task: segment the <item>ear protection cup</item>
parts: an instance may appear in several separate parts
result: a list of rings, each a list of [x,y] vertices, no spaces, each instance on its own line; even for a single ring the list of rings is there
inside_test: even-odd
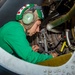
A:
[[[25,15],[24,13],[22,20],[25,24],[29,24],[33,22],[34,18],[34,15],[31,13],[26,13]]]
[[[22,20],[25,24],[29,24],[33,22],[34,21],[34,17],[33,13],[27,12],[29,13],[25,13],[23,16]],[[38,9],[36,10],[37,12],[37,14],[40,19],[43,19],[44,16],[43,16],[42,12],[41,14],[42,11]]]

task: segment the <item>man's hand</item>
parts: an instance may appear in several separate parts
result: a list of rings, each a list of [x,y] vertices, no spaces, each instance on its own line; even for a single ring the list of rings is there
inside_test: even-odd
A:
[[[51,54],[53,57],[57,57],[58,55],[58,53],[56,52],[51,52]]]
[[[39,46],[37,45],[33,45],[32,48],[35,52],[38,52],[39,50]]]

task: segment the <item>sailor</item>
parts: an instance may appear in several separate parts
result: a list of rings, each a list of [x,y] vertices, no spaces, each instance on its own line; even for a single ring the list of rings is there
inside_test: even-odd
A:
[[[37,53],[39,52],[36,51],[40,48],[36,45],[31,47],[28,41],[26,35],[27,37],[27,35],[31,37],[32,36],[36,33],[40,31],[41,20],[44,18],[43,11],[42,13],[41,7],[35,4],[27,4],[21,8],[17,13],[16,17],[16,21],[11,21],[7,23],[0,28],[0,47],[1,47],[5,50],[11,54],[20,58],[28,62],[32,63],[36,63],[44,61],[49,59],[53,59],[51,58],[58,56],[56,55],[58,54],[54,53],[50,55]]]

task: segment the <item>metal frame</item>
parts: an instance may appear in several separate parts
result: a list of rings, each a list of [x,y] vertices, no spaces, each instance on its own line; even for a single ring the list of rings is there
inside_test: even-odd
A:
[[[72,56],[67,63],[61,66],[56,67],[44,66],[35,64],[29,63],[18,58],[10,54],[1,48],[0,49],[0,65],[9,70],[15,73],[22,75],[75,75],[75,51],[72,55]]]

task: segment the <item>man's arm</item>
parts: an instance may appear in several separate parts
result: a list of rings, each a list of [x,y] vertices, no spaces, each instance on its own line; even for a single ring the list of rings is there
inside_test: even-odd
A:
[[[18,57],[19,56],[26,61],[33,63],[37,63],[48,59],[53,58],[52,55],[50,55],[40,54],[32,50],[32,48],[26,38],[26,35],[22,26],[18,23],[15,24],[14,22],[13,22],[9,24],[13,24],[13,25],[10,30],[10,27],[7,32],[8,32],[5,36],[4,38],[6,42],[12,49],[13,50],[17,53]],[[9,36],[9,34],[10,34],[10,35]]]

